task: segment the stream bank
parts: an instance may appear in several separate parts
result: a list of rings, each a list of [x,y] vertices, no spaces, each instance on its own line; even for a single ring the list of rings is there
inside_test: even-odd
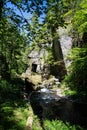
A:
[[[72,96],[70,96],[63,94],[64,90],[65,89],[61,89],[61,87],[56,86],[55,88],[51,86],[49,88],[49,81],[45,80],[47,81],[41,82],[43,83],[38,82],[34,87],[35,87],[35,90],[31,92],[30,93],[28,97],[28,101],[30,104],[32,108],[34,115],[36,115],[41,121],[46,120],[60,120],[64,122],[68,122],[72,125],[79,125],[83,127],[83,126],[87,127],[87,106],[86,102],[81,101],[81,100],[76,98],[72,98]],[[33,122],[33,119],[29,118],[30,122]],[[50,82],[51,83],[52,79]],[[35,78],[35,75],[34,76]]]

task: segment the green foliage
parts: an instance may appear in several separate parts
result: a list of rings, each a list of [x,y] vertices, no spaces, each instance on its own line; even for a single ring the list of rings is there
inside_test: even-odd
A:
[[[63,123],[63,121],[56,120],[52,120],[52,121],[47,120],[45,121],[44,122],[45,126],[44,124],[44,130],[84,130],[79,126],[73,126],[75,125],[72,126],[68,123]]]
[[[0,98],[2,98],[3,100],[1,100],[2,103],[5,99],[13,98],[13,100],[15,99],[16,101],[17,97],[14,97],[15,94],[18,94],[18,96],[20,96],[20,86],[23,83],[19,81],[20,84],[19,87],[18,86],[16,86],[16,84],[10,83],[8,81],[5,80],[0,80],[0,89],[1,91],[0,91]],[[12,81],[13,82],[13,81]],[[16,82],[17,82],[17,81]],[[18,84],[18,83],[17,84]]]
[[[78,94],[82,93],[83,95],[87,95],[87,79],[86,81],[87,75],[87,48],[74,48],[72,51],[71,55],[70,56],[71,60],[72,58],[72,63],[70,67],[70,71],[68,76],[67,74],[65,81],[66,81],[66,85],[72,89],[72,90],[76,90],[78,92],[80,93]]]
[[[43,130],[40,123],[40,118],[39,120],[37,116],[34,116],[32,127],[32,130],[39,130],[37,129],[42,130]]]
[[[52,49],[50,46],[47,50],[48,50],[48,52],[47,63],[51,65],[54,64],[54,59]]]
[[[25,115],[25,111],[24,113],[23,108],[21,109],[22,108],[18,109],[20,108],[15,108],[15,110],[13,106],[10,106],[13,104],[9,103],[11,104],[3,104],[5,105],[2,104],[0,112],[0,116],[2,117],[1,126],[2,129],[9,130],[7,129],[12,130],[16,129],[19,130],[23,130],[25,126],[28,115],[28,111],[27,110],[27,115]],[[26,108],[25,109],[26,111]]]
[[[54,34],[56,30],[59,26],[63,26],[64,22],[64,20],[62,16],[64,15],[62,15],[63,13],[62,9],[63,11],[63,5],[62,1],[54,1],[56,2],[52,1],[49,0],[47,3],[48,6],[46,18],[46,21],[48,25],[48,28],[51,29],[52,36]]]
[[[76,8],[76,12],[73,18],[73,22],[72,20],[75,30],[76,28],[77,30],[80,34],[83,34],[83,32],[87,32],[87,0],[82,0],[79,5],[77,9]]]
[[[42,130],[86,130],[78,125],[71,125],[70,123],[61,121],[62,120],[50,120],[52,121],[48,120],[44,120],[40,121],[37,116],[35,116],[33,122],[33,127],[32,125],[33,130],[39,130],[37,129]]]
[[[44,47],[46,43],[50,43],[51,41],[51,36],[47,28],[47,24],[46,23],[42,24],[39,23],[38,17],[36,13],[35,12],[32,16],[32,20],[30,24],[29,23],[27,30],[28,28],[29,34],[28,32],[28,37],[31,43],[32,48],[36,47],[36,45],[38,45],[40,49],[43,45]]]
[[[0,42],[0,56],[1,64],[0,75],[3,77],[7,77],[7,73],[9,78],[14,70],[16,73],[20,73],[24,70],[25,64],[23,60],[22,59],[23,53],[21,53],[25,50],[24,48],[26,44],[26,37],[20,34],[19,30],[12,24],[9,24],[7,20],[6,19],[2,19],[0,22],[0,26],[1,28],[0,33],[1,37]]]
[[[0,80],[0,91],[1,89],[0,95],[1,97],[5,95],[6,93],[10,92],[11,88],[11,87],[7,81],[6,80],[2,80],[1,82]],[[8,86],[8,87],[7,88],[7,86]]]
[[[28,109],[29,105],[26,105],[28,104],[24,101],[23,100],[21,93],[20,95],[21,91],[20,86],[24,84],[23,83],[21,80],[17,79],[16,79],[13,81],[9,82],[5,80],[1,80],[0,83],[0,119],[1,117],[0,125],[0,129],[3,130],[3,129],[8,130],[24,130],[24,129],[26,122],[29,112],[28,114]]]

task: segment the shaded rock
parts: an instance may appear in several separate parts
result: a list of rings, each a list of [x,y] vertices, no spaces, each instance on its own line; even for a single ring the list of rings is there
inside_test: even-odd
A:
[[[25,78],[25,86],[24,90],[25,88],[25,94],[26,92],[28,96],[32,91],[35,91],[35,86],[34,88],[35,85],[27,78]]]
[[[76,102],[76,101],[71,99],[71,98],[64,96],[65,97],[61,96],[63,97],[57,96],[54,92],[46,91],[39,92],[41,91],[37,92],[33,92],[30,97],[30,99],[31,105],[35,114],[38,115],[39,118],[43,118],[53,120],[51,119],[56,119],[63,120],[65,122],[67,121],[71,123],[72,124],[78,124],[82,126],[86,126],[87,124],[87,104],[83,103]]]

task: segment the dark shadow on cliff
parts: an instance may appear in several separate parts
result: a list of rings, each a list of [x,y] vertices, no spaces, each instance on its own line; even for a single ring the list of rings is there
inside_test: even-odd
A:
[[[58,38],[54,38],[52,47],[52,51],[54,59],[54,61],[50,66],[50,73],[56,77],[60,79],[60,81],[64,79],[64,78],[67,73],[66,67],[64,62],[64,58],[61,46],[60,41],[59,42]]]

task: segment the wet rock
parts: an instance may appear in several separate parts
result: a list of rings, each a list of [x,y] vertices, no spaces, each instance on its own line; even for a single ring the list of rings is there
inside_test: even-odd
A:
[[[87,104],[81,103],[76,102],[76,101],[71,99],[70,97],[64,96],[61,97],[56,95],[55,93],[50,91],[51,90],[44,89],[45,91],[34,92],[32,93],[30,98],[30,102],[35,114],[39,116],[39,118],[43,118],[52,120],[53,119],[57,119],[70,122],[71,124],[75,124],[84,125],[84,127],[87,123]]]

